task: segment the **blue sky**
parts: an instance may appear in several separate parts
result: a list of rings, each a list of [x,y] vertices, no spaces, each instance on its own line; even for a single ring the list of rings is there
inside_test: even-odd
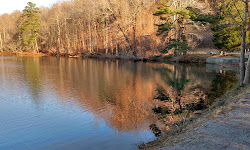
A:
[[[22,11],[27,4],[28,2],[32,2],[36,4],[38,7],[42,6],[49,7],[51,6],[59,0],[0,0],[0,15],[6,13],[11,13],[15,10],[19,10]]]

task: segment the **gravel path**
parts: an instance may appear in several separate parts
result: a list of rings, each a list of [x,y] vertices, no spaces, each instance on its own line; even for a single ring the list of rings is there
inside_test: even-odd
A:
[[[192,132],[188,133],[188,138],[187,138],[181,142],[175,144],[167,147],[161,148],[161,150],[166,150],[164,149],[171,150],[250,150],[250,91],[241,98],[239,103],[234,105],[231,110],[219,115],[217,118],[204,123],[200,126],[194,129]]]

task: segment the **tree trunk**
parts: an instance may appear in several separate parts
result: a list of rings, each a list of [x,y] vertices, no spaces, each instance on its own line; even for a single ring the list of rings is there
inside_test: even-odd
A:
[[[2,33],[0,33],[0,52],[3,52],[2,46],[3,47],[2,37]]]
[[[113,40],[111,35],[110,37],[110,43],[111,55],[113,55]],[[112,33],[111,34],[112,36]]]
[[[119,43],[117,41],[116,46],[116,57],[118,57],[118,45]]]
[[[68,35],[68,31],[66,34],[67,44],[67,48],[66,53],[69,54],[70,48],[70,43]]]
[[[90,14],[89,12],[89,26],[90,34],[91,48],[91,53],[94,53],[94,47],[93,38],[92,27]]]
[[[241,48],[240,63],[240,86],[243,86],[243,82],[245,74],[245,48],[246,32],[247,17],[248,9],[248,0],[246,0],[245,3],[245,7],[244,18],[242,26],[242,37]]]
[[[87,53],[89,53],[88,40],[86,40],[85,43],[86,43],[86,47]]]
[[[136,16],[134,19],[133,32],[133,55],[135,58],[137,54],[136,43]]]
[[[247,64],[245,70],[245,75],[243,83],[245,85],[249,84],[250,72],[250,53],[249,51]]]
[[[84,52],[85,42],[83,41],[85,40],[84,37],[83,31],[81,37],[82,35],[82,52]]]
[[[35,39],[35,46],[34,53],[38,53],[39,52],[38,49],[37,39]]]
[[[105,54],[108,55],[108,35],[109,29],[107,27],[106,34],[106,38],[105,36],[106,44],[106,49]]]
[[[97,35],[98,37],[97,30],[97,26],[95,22],[94,23],[94,36],[95,34],[94,38],[95,36],[94,41],[95,44],[94,45],[96,52],[98,52],[98,40],[96,39],[98,39]]]
[[[57,50],[56,54],[57,52],[57,56],[59,56],[60,50],[60,36],[61,32],[60,34],[60,28],[58,16],[57,17],[57,23],[58,33],[57,31],[58,36],[57,43],[57,47],[56,52]]]
[[[77,54],[78,50],[78,33],[77,28],[76,26],[75,33],[75,38],[74,36],[75,40],[75,51]]]
[[[177,42],[177,24],[176,20],[177,16],[175,13],[174,18],[174,27],[175,25],[174,32],[174,37]],[[177,55],[177,46],[175,46],[174,49],[174,55]],[[177,4],[176,3],[178,2],[174,1],[173,3],[176,10],[177,8]]]
[[[94,43],[93,38],[92,28],[91,25],[92,27],[91,23],[91,21],[89,25],[90,25],[90,29],[91,33],[90,31],[91,35],[91,53],[94,53],[94,45],[93,41]]]
[[[125,39],[128,44],[130,50],[132,50],[129,39],[125,33],[122,29],[115,15],[113,13],[112,15],[113,17],[117,22],[118,29],[121,31]]]

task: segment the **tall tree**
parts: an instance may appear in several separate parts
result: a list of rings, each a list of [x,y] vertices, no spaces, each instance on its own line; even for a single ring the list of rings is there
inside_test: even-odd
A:
[[[219,20],[216,24],[213,29],[214,31],[214,40],[215,44],[218,48],[230,51],[238,50],[240,47],[240,85],[242,86],[249,83],[249,74],[250,60],[248,60],[247,64],[247,68],[245,65],[245,53],[246,45],[249,41],[249,33],[247,32],[249,16],[248,15],[248,6],[249,0],[222,0],[217,3],[219,10],[217,14],[217,19]]]
[[[246,0],[242,0],[245,6],[244,17],[243,21],[242,22],[242,37],[241,48],[240,65],[240,85],[243,86],[243,84],[248,84],[249,82],[249,61],[248,59],[247,69],[245,66],[245,52],[246,35],[247,27],[248,11],[248,2],[250,1]]]
[[[228,51],[232,51],[239,50],[241,46],[242,28],[241,28],[244,15],[244,3],[242,3],[242,0],[224,0],[217,2],[216,8],[217,7],[218,9],[218,13],[217,11],[216,19],[219,21],[213,25],[214,37],[215,46],[220,49],[223,50]],[[248,42],[248,34],[246,34],[246,42]]]
[[[27,5],[23,11],[23,13],[21,16],[21,18],[22,22],[19,31],[20,29],[21,40],[22,38],[22,43],[29,48],[33,48],[34,50],[34,52],[38,52],[37,39],[39,35],[38,34],[40,24],[39,19],[40,18],[39,15],[40,11],[38,7],[35,6],[37,5],[31,2],[28,2]]]
[[[164,50],[162,52],[167,54],[169,50],[174,49],[174,54],[176,55],[185,54],[190,48],[187,43],[185,36],[183,33],[184,29],[185,21],[190,18],[188,9],[183,8],[181,1],[177,0],[173,0],[171,3],[169,0],[164,0],[160,2],[160,5],[154,14],[156,16],[160,16],[160,19],[165,22],[161,24],[156,25],[158,26],[158,31],[157,35],[162,35],[164,43],[165,42],[166,42],[166,46]]]

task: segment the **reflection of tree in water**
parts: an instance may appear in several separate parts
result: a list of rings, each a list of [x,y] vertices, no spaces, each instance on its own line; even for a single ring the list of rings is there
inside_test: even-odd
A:
[[[108,126],[120,132],[132,131],[137,132],[148,130],[148,127],[151,122],[156,122],[157,119],[151,111],[152,105],[152,100],[154,93],[154,82],[148,77],[151,70],[148,66],[143,63],[138,63],[118,61],[110,61],[94,60],[90,59],[81,61],[73,59],[60,59],[59,68],[63,68],[62,77],[60,70],[49,70],[53,72],[51,78],[57,78],[53,81],[58,89],[58,95],[61,95],[63,100],[66,92],[68,97],[74,97],[74,103],[83,108],[84,110],[95,114],[96,121],[103,118]]]
[[[40,63],[38,58],[27,58],[29,59],[24,59],[23,63],[25,74],[25,79],[30,90],[32,97],[32,99],[37,106],[39,106],[41,102],[40,103],[41,91],[41,83],[42,77],[40,71]]]
[[[166,119],[166,116],[170,116],[171,119],[173,119],[173,116],[182,114],[185,108],[182,105],[186,102],[182,102],[182,98],[184,87],[190,82],[187,78],[187,74],[186,67],[183,67],[179,65],[174,65],[172,69],[173,70],[166,68],[157,68],[153,69],[161,74],[159,75],[164,79],[165,83],[171,90],[171,93],[168,89],[168,93],[163,87],[158,85],[158,87],[156,90],[157,94],[154,99],[158,101],[157,107],[153,108],[154,113],[158,115],[160,121],[162,121],[166,126],[168,123],[169,119]],[[152,124],[151,123],[150,128],[156,136],[159,136],[161,133],[159,129],[156,124]]]
[[[212,82],[212,87],[211,91],[207,94],[207,99],[206,103],[209,105],[210,104],[217,98],[221,96],[226,93],[226,91],[230,90],[236,84],[237,80],[237,79],[234,72],[224,72],[220,74],[217,74],[215,79]]]
[[[43,90],[43,82],[48,81],[52,81],[53,86],[49,86],[60,99],[60,102],[66,105],[76,105],[84,110],[95,114],[96,119],[104,119],[108,126],[120,132],[127,131],[133,131],[138,132],[150,128],[156,136],[160,135],[163,126],[159,126],[160,121],[164,120],[163,124],[170,124],[179,121],[184,118],[189,109],[190,112],[199,109],[203,105],[205,93],[210,93],[205,89],[210,87],[211,82],[215,76],[214,72],[206,72],[197,67],[163,64],[165,65],[154,64],[138,63],[115,61],[85,60],[67,59],[58,59],[60,60],[46,58],[46,60],[41,59],[38,62],[31,59],[28,61],[24,62],[26,75],[26,79],[35,97],[39,97],[39,91]],[[74,101],[66,101],[73,96]],[[157,95],[155,95],[155,87],[157,87],[156,91]],[[153,109],[155,113],[152,113],[152,107]],[[155,97],[156,100],[152,101]]]
[[[156,94],[155,98],[157,105],[153,109],[154,113],[158,116],[159,120],[169,127],[171,124],[176,123],[182,121],[187,117],[191,117],[195,111],[204,109],[209,104],[216,98],[224,94],[228,90],[234,86],[237,80],[234,73],[230,72],[225,72],[221,74],[217,74],[215,78],[213,79],[211,89],[209,87],[211,86],[200,82],[196,83],[192,81],[193,83],[190,82],[190,74],[187,70],[187,67],[178,65],[171,68],[173,69],[159,68],[153,69],[158,72],[164,79],[167,87],[159,86],[156,90]],[[157,134],[160,132],[158,130],[154,131],[152,127],[151,130]],[[155,125],[151,125],[156,129]]]
[[[181,99],[183,90],[185,86],[189,81],[187,78],[186,69],[186,67],[183,67],[179,65],[178,66],[174,65],[174,68],[172,72],[170,69],[162,68],[158,68],[154,70],[158,72],[164,77],[166,84],[168,84],[172,89],[172,96],[165,91],[164,88],[160,87],[157,88],[157,96],[154,98],[161,101],[170,102],[172,106],[171,105],[171,109],[167,108],[157,107],[152,110],[157,113],[163,113],[161,112],[167,113],[174,112],[175,114],[182,113],[183,108],[181,104]],[[175,105],[177,104],[178,106]]]

